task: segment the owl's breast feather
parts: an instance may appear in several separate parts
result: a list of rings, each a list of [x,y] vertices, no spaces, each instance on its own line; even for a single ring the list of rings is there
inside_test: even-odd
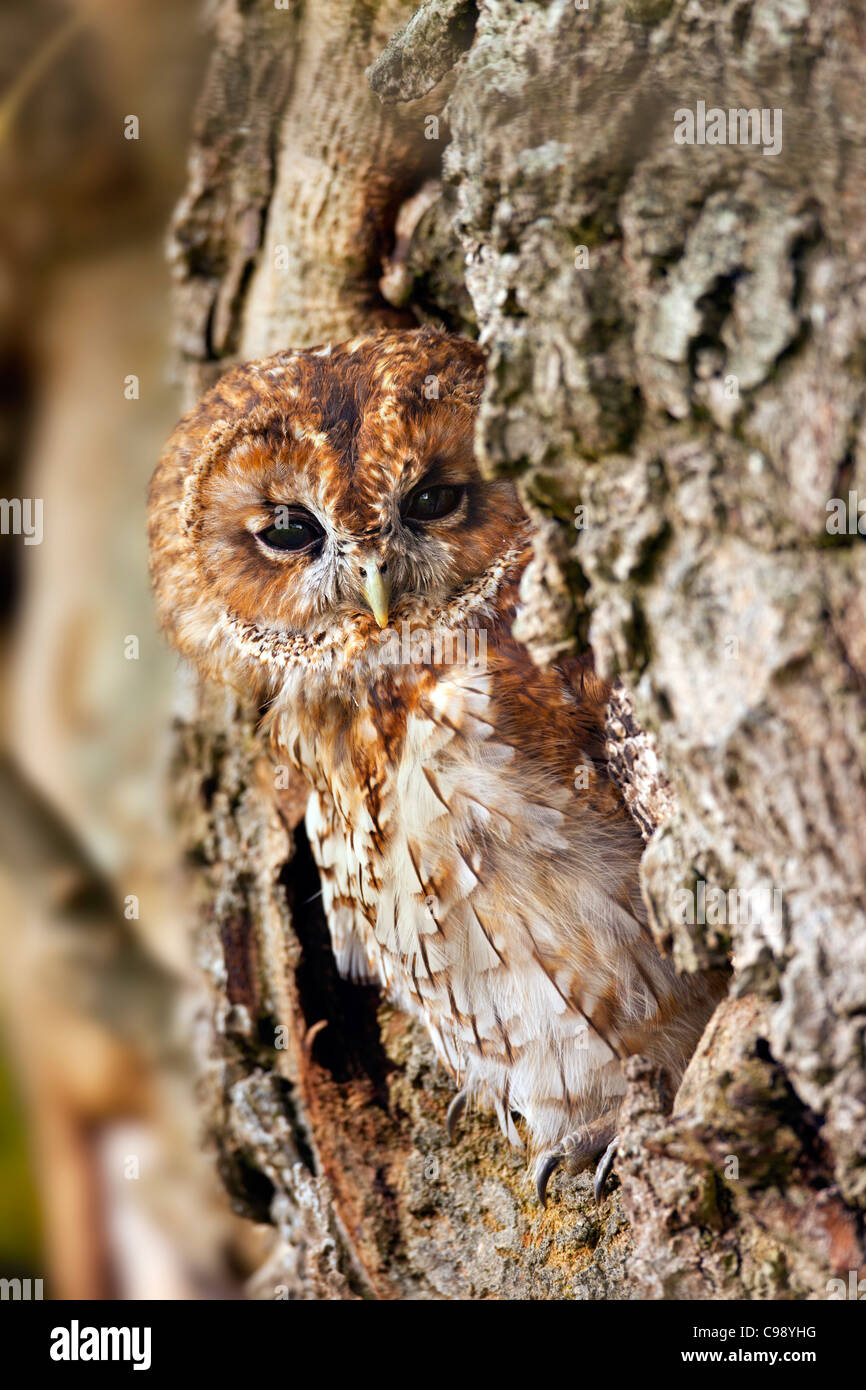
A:
[[[617,1095],[623,1084],[618,1060],[657,1033],[662,1013],[675,1012],[684,997],[677,977],[651,944],[638,903],[636,834],[626,815],[609,817],[556,776],[549,760],[536,758],[532,739],[503,738],[494,672],[453,667],[407,689],[403,702],[378,693],[346,722],[293,723],[289,715],[276,734],[316,788],[307,811],[307,830],[322,880],[323,900],[338,968],[349,977],[378,979],[395,1002],[424,1020],[443,1062],[455,1076],[526,1115],[537,1135],[552,1143],[587,1095]]]

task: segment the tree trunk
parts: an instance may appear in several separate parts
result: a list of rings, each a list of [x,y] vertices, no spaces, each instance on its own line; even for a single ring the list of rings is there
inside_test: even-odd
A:
[[[571,0],[429,0],[415,14],[405,0],[324,0],[280,10],[269,0],[224,0],[174,243],[178,336],[189,400],[234,360],[345,337],[372,325],[433,319],[480,337],[491,357],[476,441],[485,470],[515,475],[539,525],[535,559],[524,582],[530,613],[520,634],[540,663],[588,643],[615,690],[609,719],[611,767],[647,840],[642,879],[658,941],[684,970],[732,965],[731,983],[669,1113],[663,1079],[632,1058],[614,1191],[596,1210],[587,1178],[558,1181],[546,1212],[492,1118],[471,1118],[451,1147],[443,1123],[451,1091],[421,1030],[366,989],[336,977],[295,788],[273,805],[273,773],[251,711],[206,688],[180,726],[178,819],[203,892],[198,941],[212,1009],[200,1032],[206,1113],[221,1173],[240,1211],[276,1227],[272,1256],[251,1282],[254,1296],[318,1298],[827,1298],[829,1280],[862,1268],[866,1174],[866,946],[861,901],[866,872],[866,553],[860,533],[831,529],[827,504],[866,491],[866,279],[866,58],[858,3],[724,4],[645,0],[582,9]],[[673,139],[683,107],[780,111],[781,150]]]

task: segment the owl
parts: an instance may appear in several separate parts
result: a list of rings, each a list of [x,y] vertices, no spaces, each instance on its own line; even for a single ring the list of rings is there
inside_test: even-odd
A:
[[[642,841],[605,766],[606,688],[585,656],[540,669],[512,632],[533,531],[512,480],[484,478],[473,454],[474,425],[485,377],[484,354],[475,343],[427,328],[382,332],[315,349],[283,352],[230,370],[178,425],[155,472],[149,497],[152,574],[161,619],[172,641],[205,675],[248,691],[259,704],[278,764],[291,764],[310,786],[306,816],[336,963],[347,977],[377,981],[395,1004],[421,1020],[458,1091],[446,1117],[450,1134],[468,1101],[494,1111],[509,1141],[522,1145],[515,1116],[523,1118],[541,1202],[557,1163],[574,1172],[598,1159],[597,1197],[613,1157],[625,1057],[641,1051],[679,1080],[719,992],[708,979],[680,978],[654,945],[637,881]]]

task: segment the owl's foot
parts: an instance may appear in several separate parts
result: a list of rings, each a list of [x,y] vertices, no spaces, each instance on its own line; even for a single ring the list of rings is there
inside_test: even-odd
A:
[[[560,1165],[564,1164],[567,1172],[574,1175],[583,1170],[601,1154],[594,1177],[593,1188],[597,1203],[601,1201],[606,1180],[611,1170],[616,1149],[615,1126],[615,1117],[606,1115],[564,1137],[557,1148],[540,1154],[536,1162],[534,1175],[537,1194],[542,1205],[546,1207],[546,1197],[548,1185],[553,1174]]]

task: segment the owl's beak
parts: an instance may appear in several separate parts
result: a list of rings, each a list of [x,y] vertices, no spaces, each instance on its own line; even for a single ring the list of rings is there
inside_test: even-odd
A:
[[[383,576],[376,565],[372,563],[366,566],[366,575],[363,580],[362,591],[365,599],[379,627],[383,629],[388,625],[391,584],[387,576]]]

